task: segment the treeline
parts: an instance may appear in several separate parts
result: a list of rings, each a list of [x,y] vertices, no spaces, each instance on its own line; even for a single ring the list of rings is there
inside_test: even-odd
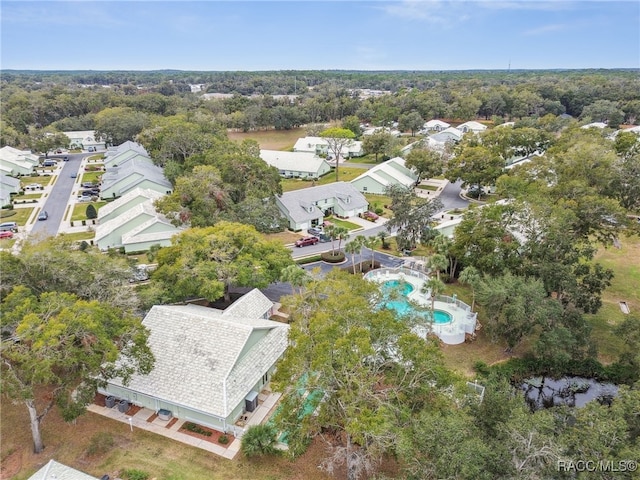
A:
[[[374,72],[314,71],[244,72],[179,72],[167,71],[145,72],[3,72],[0,111],[2,122],[1,145],[28,146],[28,137],[33,129],[49,128],[53,131],[96,129],[96,114],[107,108],[128,107],[141,114],[166,116],[204,112],[214,115],[216,122],[225,127],[246,130],[270,128],[287,129],[310,123],[338,121],[354,115],[362,122],[382,125],[397,121],[409,114],[417,114],[424,120],[443,118],[461,121],[482,118],[498,123],[508,120],[567,114],[585,121],[607,121],[612,128],[622,123],[634,124],[640,116],[640,80],[634,70],[578,70],[558,71]],[[191,93],[189,84],[201,84],[208,92],[233,93],[231,98],[205,100],[201,94]],[[392,92],[386,95],[364,98],[358,89],[374,89]],[[277,97],[285,94],[293,97]]]

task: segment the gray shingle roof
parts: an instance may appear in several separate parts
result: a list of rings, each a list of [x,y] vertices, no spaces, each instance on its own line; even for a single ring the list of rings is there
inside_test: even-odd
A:
[[[133,159],[120,167],[115,167],[107,171],[102,178],[102,190],[103,194],[107,190],[116,188],[116,195],[119,196],[124,194],[134,188],[145,179],[162,186],[168,191],[172,190],[172,185],[164,176],[163,169],[146,161],[138,159]]]
[[[97,480],[96,477],[91,476],[73,468],[57,462],[52,459],[44,466],[29,478],[28,480]]]
[[[262,319],[237,316],[233,313],[253,310],[260,292],[252,293],[247,299],[251,306],[235,305],[243,302],[244,296],[233,304],[230,315],[220,310],[194,305],[175,306],[155,305],[142,322],[150,331],[149,344],[156,358],[155,369],[149,375],[135,375],[126,388],[225,419],[285,351],[288,341],[288,325]],[[121,384],[116,380],[113,384]]]
[[[325,160],[311,152],[293,152],[266,150],[260,150],[260,157],[268,164],[282,171],[291,171],[306,172],[317,175],[324,163],[329,167]]]
[[[283,207],[287,210],[291,219],[298,223],[314,219],[323,215],[322,210],[315,206],[314,203],[323,201],[325,199],[334,199],[337,204],[345,210],[349,210],[368,207],[368,203],[364,195],[357,190],[351,183],[345,182],[337,182],[326,185],[322,185],[314,187],[286,192],[278,198]],[[312,207],[312,213],[305,209]]]

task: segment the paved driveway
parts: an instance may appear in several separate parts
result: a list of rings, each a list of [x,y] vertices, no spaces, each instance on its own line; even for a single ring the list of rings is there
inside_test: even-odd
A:
[[[49,219],[45,221],[36,221],[31,230],[29,235],[42,237],[55,236],[59,229],[65,214],[76,179],[71,178],[71,174],[76,173],[81,178],[80,168],[82,159],[87,156],[93,154],[81,153],[76,154],[55,155],[50,158],[60,159],[58,168],[56,172],[57,177],[53,186],[46,199],[44,204],[41,208],[49,213]],[[65,162],[61,159],[66,155],[70,159]]]

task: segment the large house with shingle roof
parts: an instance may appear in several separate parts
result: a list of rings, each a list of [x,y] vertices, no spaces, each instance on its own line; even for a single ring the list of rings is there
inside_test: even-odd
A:
[[[288,343],[288,325],[268,320],[273,304],[258,290],[253,289],[225,310],[221,310],[195,305],[157,305],[151,308],[142,323],[150,332],[148,343],[155,357],[155,368],[147,375],[134,375],[126,387],[118,380],[111,380],[100,392],[157,411],[161,409],[170,411],[173,416],[225,432],[234,424],[245,411],[251,411],[251,402],[270,380],[276,363],[286,350]]]
[[[359,191],[363,193],[379,194],[380,195],[385,194],[388,188],[393,185],[400,185],[409,188],[413,188],[417,180],[417,176],[414,171],[406,167],[404,158],[396,157],[373,167],[350,182]]]
[[[20,150],[9,146],[0,147],[0,173],[17,176],[25,175],[29,175],[34,172],[36,167],[39,166],[39,156],[27,150]]]
[[[151,162],[144,159],[132,159],[121,166],[115,167],[108,169],[102,177],[101,198],[106,199],[117,198],[136,188],[152,189],[163,194],[170,194],[173,188],[170,182],[165,177],[162,169]]]
[[[99,209],[98,224],[96,228],[95,243],[102,250],[124,247],[126,253],[147,251],[154,245],[167,246],[171,245],[171,238],[181,231],[164,216],[156,211],[153,202],[158,198],[141,189],[136,190],[105,206],[109,208],[103,212],[103,208]]]
[[[353,185],[347,182],[335,182],[335,183],[286,192],[280,196],[276,196],[276,204],[289,223],[289,228],[295,231],[303,230],[322,223],[323,217],[332,214],[342,218],[350,218],[368,210],[368,201]]]
[[[324,155],[332,153],[328,151],[328,143],[326,138],[309,136],[307,137],[299,138],[296,142],[293,148],[294,152],[310,152],[319,155]],[[344,158],[358,157],[364,155],[364,149],[361,141],[352,140],[349,144],[344,146],[341,151],[341,157]]]
[[[15,178],[2,174],[0,174],[0,206],[2,206],[10,204],[12,200],[11,195],[19,193],[21,188],[19,179]]]
[[[97,478],[51,459],[51,460],[27,480],[97,480]]]
[[[322,158],[311,152],[292,152],[269,150],[260,150],[260,157],[270,166],[277,168],[282,177],[287,178],[317,179],[331,171],[330,165]]]

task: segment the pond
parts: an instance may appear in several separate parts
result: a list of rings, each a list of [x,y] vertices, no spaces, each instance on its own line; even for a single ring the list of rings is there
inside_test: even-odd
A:
[[[536,377],[525,380],[519,387],[524,392],[525,400],[532,411],[558,406],[581,407],[590,401],[596,400],[605,405],[610,405],[617,394],[618,388],[615,384],[599,382],[593,379],[580,377],[563,377],[559,379],[555,379],[548,377]]]

